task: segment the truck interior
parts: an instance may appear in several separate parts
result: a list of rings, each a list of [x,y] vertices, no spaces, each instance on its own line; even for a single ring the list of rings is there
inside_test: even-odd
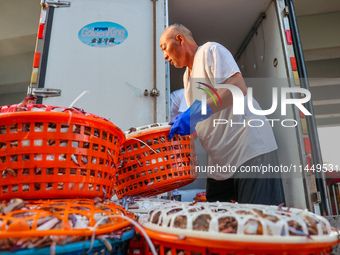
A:
[[[209,2],[202,0],[189,0],[184,2],[179,0],[171,0],[168,4],[169,25],[175,23],[183,24],[191,30],[198,45],[211,41],[218,42],[230,50],[237,62],[246,81],[247,87],[254,87],[254,96],[263,109],[269,109],[272,103],[271,95],[272,87],[282,88],[300,86],[299,82],[295,79],[289,59],[294,55],[294,50],[287,45],[286,40],[284,18],[286,16],[284,6],[277,6],[276,1],[265,0],[255,1],[227,1],[214,0]],[[321,158],[319,145],[312,144],[313,152],[306,148],[305,143],[307,133],[312,140],[317,138],[316,125],[310,121],[306,124],[302,119],[298,124],[299,128],[285,128],[279,125],[273,127],[278,146],[279,162],[284,165],[306,166],[311,163],[311,157],[315,158],[314,163],[318,162],[317,157]],[[299,174],[295,173],[282,174],[287,205],[291,205],[299,207],[307,207],[311,210],[319,211],[317,202],[314,198],[315,194],[319,194],[328,201],[331,187],[326,187],[324,175],[314,175],[307,172]],[[171,92],[183,86],[182,78],[185,68],[177,69],[170,66],[170,84]],[[279,109],[266,118],[270,119],[301,119],[297,107],[290,107],[287,111],[287,116],[282,116]],[[330,211],[327,202],[320,206],[325,208],[320,211]],[[204,161],[204,152],[200,158]]]

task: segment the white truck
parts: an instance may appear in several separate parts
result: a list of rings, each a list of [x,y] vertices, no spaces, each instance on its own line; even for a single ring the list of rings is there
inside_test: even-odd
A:
[[[78,95],[82,95],[74,105],[87,111],[107,118],[124,130],[134,126],[169,121],[169,92],[182,86],[182,71],[170,68],[159,47],[159,38],[164,29],[171,23],[181,23],[191,29],[197,42],[201,44],[207,41],[216,41],[227,47],[235,56],[248,87],[253,87],[254,95],[264,110],[272,106],[272,88],[300,88],[309,89],[294,8],[292,0],[233,0],[229,1],[209,0],[127,0],[71,0],[67,1],[51,0],[41,0],[42,8],[31,82],[29,91],[39,96],[39,103],[68,107]],[[331,215],[330,201],[323,173],[319,169],[323,166],[311,99],[303,105],[312,115],[307,117],[293,104],[287,105],[287,113],[283,117],[280,107],[267,118],[275,120],[272,124],[279,149],[279,163],[290,168],[286,171],[282,171],[282,175],[287,206],[305,208],[323,215]],[[292,93],[292,98],[300,98],[304,94]],[[203,154],[200,162],[206,161],[207,156]]]

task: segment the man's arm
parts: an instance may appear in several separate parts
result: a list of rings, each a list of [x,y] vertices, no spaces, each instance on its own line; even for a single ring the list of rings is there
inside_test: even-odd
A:
[[[218,104],[216,106],[212,98],[207,99],[207,104],[210,106],[214,113],[218,112],[232,105],[233,105],[233,98],[232,94],[229,89],[225,88],[220,88],[219,90],[218,88],[218,93],[221,99],[222,103],[222,105]],[[220,84],[226,84],[233,85],[239,88],[243,92],[244,96],[247,94],[247,90],[245,82],[241,73],[236,73],[227,79],[223,82]],[[217,95],[214,95],[215,100],[218,101]]]

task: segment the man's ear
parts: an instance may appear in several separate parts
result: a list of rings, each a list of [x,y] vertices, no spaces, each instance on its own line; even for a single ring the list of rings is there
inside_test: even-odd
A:
[[[177,36],[175,37],[178,42],[179,40],[180,45],[182,46],[184,42],[184,39],[182,35],[178,34],[179,35],[175,35]]]

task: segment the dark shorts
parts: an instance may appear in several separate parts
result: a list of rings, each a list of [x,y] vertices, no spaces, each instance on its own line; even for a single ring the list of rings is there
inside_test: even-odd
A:
[[[279,172],[269,172],[264,174],[260,173],[250,172],[245,173],[240,171],[241,165],[232,177],[226,180],[215,180],[211,178],[207,178],[207,189],[206,194],[208,202],[213,202],[217,201],[224,202],[228,202],[235,201],[241,203],[261,204],[268,205],[278,205],[285,202],[282,183]],[[277,152],[273,151],[253,158],[244,163],[242,166],[279,166]]]

